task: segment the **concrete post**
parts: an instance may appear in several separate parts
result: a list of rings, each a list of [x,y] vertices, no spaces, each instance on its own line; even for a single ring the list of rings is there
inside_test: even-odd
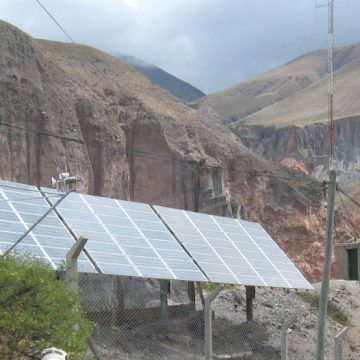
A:
[[[78,240],[76,242],[68,252],[66,256],[66,281],[72,288],[76,290],[77,288],[77,280],[74,279],[74,276],[77,272],[77,260],[86,243],[88,239],[81,236],[80,236]]]
[[[290,326],[296,321],[297,317],[296,315],[292,315],[284,321],[284,322],[281,329],[281,360],[288,360],[288,333],[287,333]]]
[[[343,339],[346,335],[348,331],[348,327],[346,327],[335,336],[334,341],[335,359],[336,360],[341,360],[342,358],[342,341]]]
[[[204,334],[205,338],[205,360],[212,360],[212,313],[211,304],[212,302],[222,289],[223,289],[224,285],[219,285],[214,289],[213,289],[209,295],[205,298],[204,317],[204,322],[205,330]]]

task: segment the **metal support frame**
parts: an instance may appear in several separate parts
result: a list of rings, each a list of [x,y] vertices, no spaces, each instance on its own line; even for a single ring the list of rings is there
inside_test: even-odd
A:
[[[79,256],[85,245],[88,240],[87,238],[80,236],[78,240],[76,242],[67,253],[66,258],[66,281],[75,291],[77,288],[77,280],[73,278],[75,277],[74,276],[77,272],[77,261]]]
[[[168,320],[168,300],[169,284],[170,284],[169,280],[160,280],[160,318],[163,322]]]
[[[209,295],[205,298],[204,315],[204,322],[205,330],[204,334],[205,338],[205,360],[211,360],[212,358],[212,311],[211,304],[212,302],[223,288],[225,286],[221,284],[211,291]]]
[[[285,320],[281,328],[281,360],[288,360],[288,330],[291,326],[297,319],[297,315],[293,315],[286,319]]]
[[[27,231],[16,240],[14,244],[9,247],[1,256],[0,254],[0,259],[5,257],[22,241],[35,227],[49,214],[65,199],[70,192],[67,192],[54,204],[36,221],[33,225],[29,227]]]
[[[342,343],[343,339],[346,335],[348,331],[348,327],[346,327],[337,334],[334,339],[334,346],[335,356],[335,360],[341,360],[342,358]]]
[[[190,281],[187,284],[187,290],[189,302],[192,309],[195,310],[196,307],[195,302],[195,286],[194,282]]]
[[[245,286],[246,292],[246,309],[247,321],[253,321],[253,300],[255,297],[255,287],[253,286]]]

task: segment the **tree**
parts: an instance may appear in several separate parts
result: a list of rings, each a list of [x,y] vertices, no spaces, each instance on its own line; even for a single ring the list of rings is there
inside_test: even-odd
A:
[[[63,349],[70,355],[70,359],[80,359],[84,358],[92,328],[91,322],[86,317],[81,309],[79,295],[65,284],[57,280],[57,273],[41,261],[33,258],[16,258],[8,257],[0,260],[0,358],[9,360],[28,359],[39,359],[42,349],[53,346]]]

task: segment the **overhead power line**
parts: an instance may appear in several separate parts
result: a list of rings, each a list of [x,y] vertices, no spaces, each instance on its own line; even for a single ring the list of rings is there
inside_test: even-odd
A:
[[[302,181],[306,180],[306,175],[288,176],[277,175],[267,172],[263,170],[262,171],[251,169],[244,169],[228,168],[216,165],[197,163],[190,160],[187,161],[183,159],[180,160],[190,166],[195,166],[198,168],[209,168],[231,172],[248,174],[251,175],[290,181]],[[107,142],[103,144],[98,142],[92,141],[87,141],[80,139],[69,137],[59,135],[37,130],[31,129],[26,128],[15,125],[0,122],[0,126],[3,126],[11,129],[38,134],[43,136],[52,137],[62,140],[67,141],[78,143],[83,145],[100,147],[103,146],[107,146]],[[156,156],[152,155],[147,152],[135,150],[131,150],[124,148],[118,148],[119,152],[126,153],[131,153],[151,159],[155,160],[166,161],[173,161],[172,157],[168,156]],[[313,180],[308,183],[312,184],[318,184],[318,181]]]
[[[35,0],[52,20],[59,28],[65,35],[70,41],[71,43],[76,44],[76,42],[74,40],[65,29],[57,20],[54,15],[52,15],[48,9],[38,0]],[[90,61],[89,60],[89,64],[106,80],[109,84],[113,86],[114,85],[110,78],[108,78],[104,72],[94,63]]]
[[[39,0],[35,0],[43,9],[48,15],[55,23],[61,30],[71,42],[75,43],[75,42],[69,34],[64,28],[55,18],[47,9]]]
[[[347,198],[354,204],[359,207],[360,207],[360,202],[359,202],[353,198],[353,197],[340,187],[338,186],[337,188],[338,192],[339,192],[345,196]]]

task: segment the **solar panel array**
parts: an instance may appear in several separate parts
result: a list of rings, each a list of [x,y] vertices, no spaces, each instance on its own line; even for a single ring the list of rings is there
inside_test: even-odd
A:
[[[308,282],[261,226],[257,223],[156,206],[152,207],[145,204],[75,193],[71,193],[57,206],[56,211],[51,211],[12,251],[16,254],[28,254],[44,260],[50,264],[54,269],[64,262],[67,253],[78,237],[83,236],[89,239],[78,261],[79,271],[86,272],[99,271],[106,274],[165,279],[175,279],[193,281],[210,281],[222,283],[289,288],[313,289]],[[42,189],[42,193],[34,186],[15,183],[0,180],[0,254],[4,252],[20,238],[50,207],[49,202],[54,205],[63,193],[50,189]]]
[[[71,193],[57,208],[62,217],[74,232],[77,237],[81,235],[89,239],[85,249],[103,273],[153,278],[176,279],[196,281],[207,281],[206,278],[153,211],[149,205],[101,197]]]
[[[44,213],[50,209],[49,205],[35,186],[21,184],[4,181],[0,181],[0,252],[3,253],[21,237],[35,222],[39,220]],[[33,256],[41,259],[50,264],[54,269],[64,262],[68,251],[75,242],[74,239],[54,212],[50,212],[15,248],[11,253]],[[95,268],[82,252],[79,258],[78,265],[79,271],[88,272],[94,272]],[[59,199],[58,193],[55,200]]]
[[[234,219],[156,206],[154,208],[201,268],[211,281],[223,283],[288,288],[299,288],[312,289],[312,287],[263,228],[260,224]]]

